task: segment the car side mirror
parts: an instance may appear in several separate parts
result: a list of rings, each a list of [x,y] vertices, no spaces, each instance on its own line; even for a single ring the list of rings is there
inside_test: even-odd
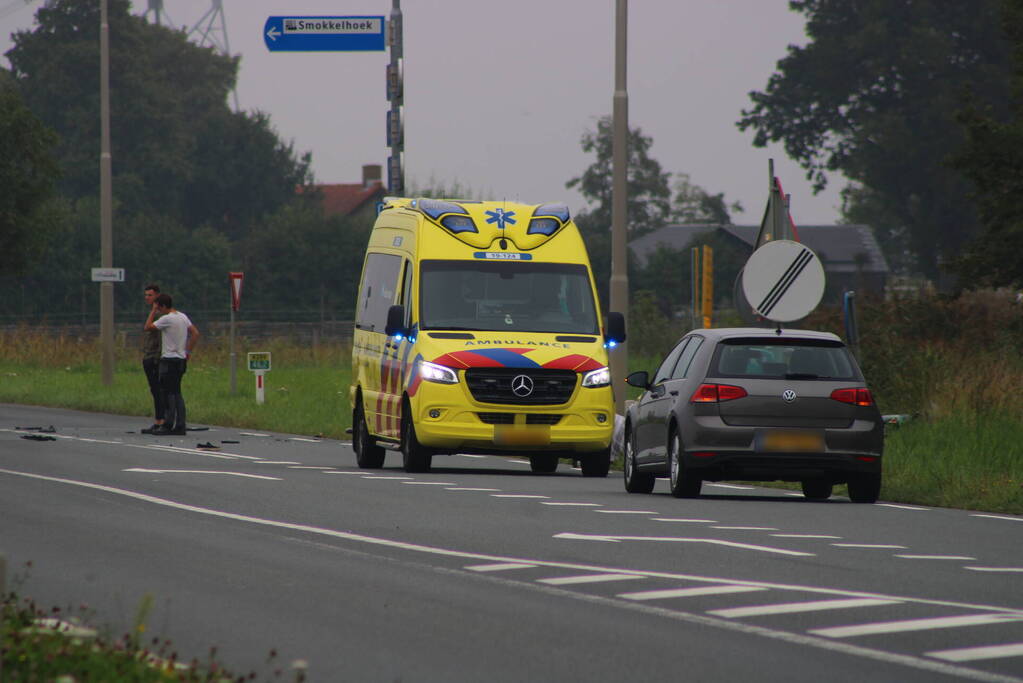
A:
[[[637,371],[629,374],[626,378],[626,383],[631,386],[643,389],[649,389],[649,373],[646,371]]]
[[[404,325],[404,307],[400,305],[393,305],[389,307],[386,321],[385,332],[386,336],[393,336],[399,334],[403,336],[407,335],[407,331]]]
[[[624,315],[618,312],[608,312],[606,320],[605,338],[608,343],[619,344],[626,342],[626,328]]]

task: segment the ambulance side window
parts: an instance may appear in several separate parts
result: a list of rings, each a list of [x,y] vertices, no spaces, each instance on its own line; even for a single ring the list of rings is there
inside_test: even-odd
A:
[[[412,320],[412,300],[411,296],[412,280],[412,274],[413,266],[412,262],[406,259],[404,262],[405,264],[403,278],[402,294],[399,303],[405,307],[405,316],[404,323],[406,327],[410,327]]]
[[[358,305],[356,326],[360,329],[382,332],[385,328],[388,309],[394,303],[397,283],[402,261],[400,256],[387,254],[369,253],[366,260]]]

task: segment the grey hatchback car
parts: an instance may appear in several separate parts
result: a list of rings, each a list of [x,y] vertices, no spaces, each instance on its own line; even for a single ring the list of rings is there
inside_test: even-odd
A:
[[[846,483],[852,502],[876,503],[881,489],[884,428],[882,418],[853,355],[835,334],[803,330],[751,328],[692,329],[675,345],[652,376],[646,371],[633,372],[625,379],[629,385],[645,390],[637,400],[628,404],[625,426],[624,485],[629,493],[651,493],[656,477],[667,475],[674,497],[699,497],[703,481],[735,480],[800,482],[806,499],[829,499],[834,485]]]

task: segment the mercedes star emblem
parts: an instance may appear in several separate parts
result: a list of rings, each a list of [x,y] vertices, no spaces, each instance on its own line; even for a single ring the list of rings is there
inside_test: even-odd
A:
[[[782,394],[782,398],[787,402],[792,403],[796,398],[796,392],[790,389],[786,389]]]
[[[513,378],[511,385],[512,392],[518,397],[523,398],[531,395],[534,389],[534,384],[532,379],[526,375],[518,375]]]

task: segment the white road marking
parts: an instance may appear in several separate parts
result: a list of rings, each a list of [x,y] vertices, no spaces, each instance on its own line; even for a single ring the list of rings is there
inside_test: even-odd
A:
[[[0,473],[92,489],[182,511],[241,522],[315,534],[337,539],[441,556],[496,562],[530,562],[540,566],[596,572],[629,572],[653,578],[714,583],[729,583],[834,595],[888,598],[892,596],[854,592],[830,588],[749,581],[737,581],[716,577],[659,572],[640,571],[571,563],[505,557],[409,543],[302,524],[278,521],[190,505],[125,489],[87,482],[0,468]],[[957,676],[987,683],[1019,683],[1020,679],[952,665],[941,662],[774,629],[632,602],[626,602],[590,594],[573,592],[533,583],[523,583],[521,587],[543,592],[554,591],[556,595],[608,607],[621,607],[685,623],[716,628],[829,651],[945,675]],[[894,598],[917,604],[935,605],[1009,613],[1005,608],[917,598]]]
[[[969,516],[984,518],[988,518],[1009,521],[1023,522],[1023,516],[1019,517],[1014,517],[998,515],[982,514],[976,513]]]
[[[80,441],[110,444],[123,444],[123,441],[116,441],[97,439],[93,439],[81,437],[78,437],[79,442]]]
[[[298,465],[302,463],[296,461],[280,461],[260,460],[257,464],[273,464],[294,465]]]
[[[1023,621],[1023,614],[1008,614],[979,614],[872,623],[809,630],[811,634],[832,638],[838,638],[926,630]]]
[[[646,578],[641,576],[632,574],[608,573],[602,574],[591,574],[572,576],[537,579],[538,582],[550,585],[568,585],[596,583],[615,581],[641,579]]]
[[[893,604],[900,604],[900,601],[883,599],[859,598],[861,599],[843,599],[814,601],[741,607],[715,610],[708,611],[708,614],[728,618],[796,613],[852,608]]]
[[[526,494],[492,494],[493,497],[504,498],[523,498],[527,499],[531,498],[538,499],[544,498],[549,498],[549,496]]]
[[[602,504],[595,503],[577,502],[541,502],[541,504],[551,506],[565,506],[588,507],[598,507]]]
[[[413,479],[412,477],[398,476],[374,475],[367,475],[360,478],[370,480],[409,480]]]
[[[154,445],[148,445],[143,448],[154,450],[167,451],[175,453],[181,453],[193,455],[200,455],[207,458],[234,460],[238,458],[230,454],[216,453],[194,449],[189,449],[177,447]]]
[[[506,461],[509,462],[519,464],[523,464],[527,465],[531,464],[530,461],[526,460],[516,459],[510,459]]]
[[[755,487],[748,486],[727,484],[715,483],[709,483],[706,485],[714,487],[731,489],[746,490],[754,490]]]
[[[1023,572],[1023,567],[984,567],[966,566],[965,569],[982,572]]]
[[[239,435],[258,437],[268,437],[271,435],[263,433],[245,432],[240,432]]]
[[[611,510],[601,509],[594,512],[609,514],[644,514],[642,515],[658,514],[654,511],[636,510]]]
[[[488,457],[489,456],[482,455],[462,454],[458,454],[460,458],[461,457],[479,459],[484,459]]]
[[[538,565],[533,564],[508,562],[509,563],[499,563],[479,565],[474,565],[463,567],[468,570],[479,572],[491,572],[530,568],[534,568]]]
[[[488,492],[495,491],[499,491],[500,489],[493,488],[471,487],[449,487],[445,490],[458,491],[483,491]]]
[[[327,471],[323,474],[333,474],[354,475],[358,475],[365,476],[365,471]]]
[[[760,591],[767,589],[756,586],[730,585],[722,585],[720,586],[710,586],[675,589],[653,590],[620,594],[616,597],[631,600],[641,601],[702,596]]]
[[[320,443],[321,441],[317,439],[298,437],[289,437],[285,440],[292,441],[308,442],[315,443]]]
[[[704,543],[729,547],[795,556],[814,556],[814,553],[810,553],[728,541],[715,539],[671,537],[629,536],[567,533],[559,533],[552,537],[570,540],[625,541],[685,542],[694,543]]]
[[[431,485],[448,486],[452,486],[456,484],[453,482],[437,482],[431,481],[427,482],[423,481],[403,481],[402,484],[411,485]]]
[[[774,527],[739,526],[712,526],[711,528],[715,529],[732,530],[754,530],[775,531],[778,529]]]
[[[653,521],[666,522],[691,523],[708,523],[712,524],[717,523],[715,520],[703,519],[674,518],[653,518]]]
[[[794,538],[811,538],[834,539],[838,539],[842,538],[839,536],[820,534],[811,534],[779,533],[774,534],[769,534],[773,537]]]
[[[974,647],[928,652],[924,655],[950,661],[957,662],[972,661],[997,658],[1023,656],[1023,643],[1012,643],[1002,645]]]
[[[905,559],[920,559],[943,560],[951,560],[974,561],[978,558],[965,556],[945,555],[924,555],[902,554],[895,554],[894,557]]]
[[[282,478],[261,475],[224,471],[196,470],[172,469],[174,470],[162,469],[134,468],[130,468],[121,471],[132,472],[163,474],[172,474],[176,473],[191,474],[218,474],[259,479],[280,481]]]
[[[900,545],[878,544],[867,544],[845,543],[833,543],[830,545],[837,547],[872,549],[905,549],[908,547]]]
[[[927,511],[931,508],[906,505],[902,505],[886,503],[876,503],[875,505],[883,507],[888,507],[892,508],[909,510],[922,511]]]
[[[334,467],[324,466],[313,466],[295,465],[288,468],[291,469],[299,469],[322,470],[328,470],[335,469]]]

